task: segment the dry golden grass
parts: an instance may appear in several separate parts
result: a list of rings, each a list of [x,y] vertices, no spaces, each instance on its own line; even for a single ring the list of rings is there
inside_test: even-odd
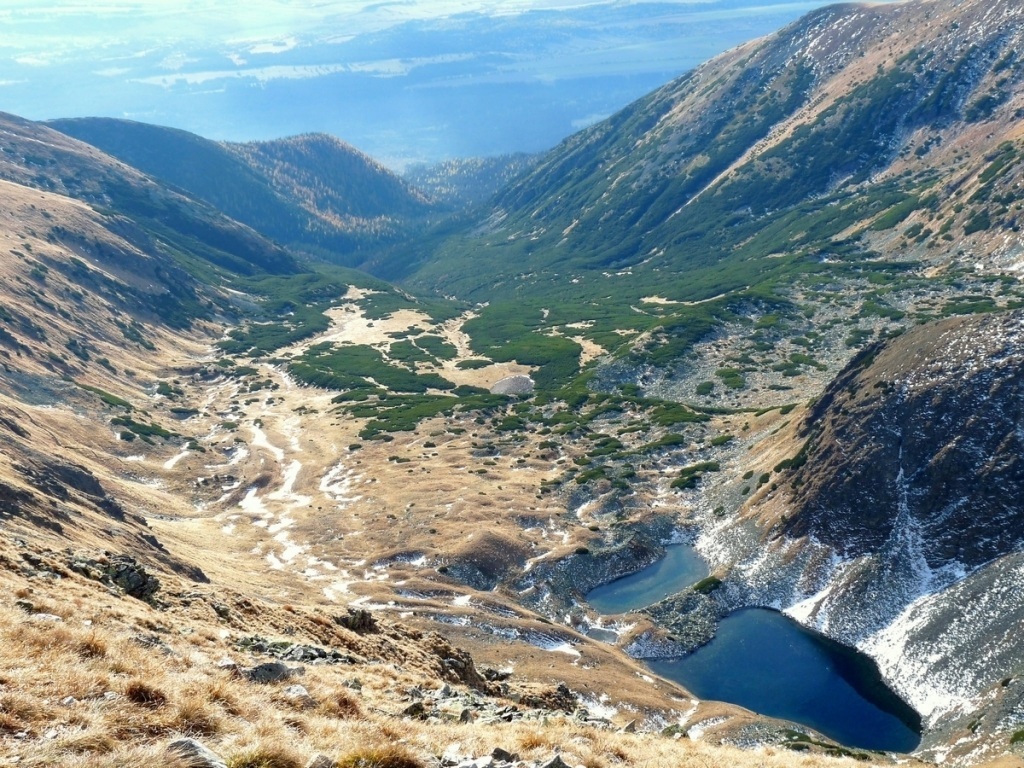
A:
[[[350,768],[425,768],[453,744],[465,755],[487,755],[497,746],[520,753],[524,759],[545,759],[558,751],[569,764],[591,768],[718,767],[830,766],[835,762],[815,755],[744,751],[650,734],[620,734],[555,714],[543,721],[488,725],[402,719],[402,692],[415,685],[429,692],[441,684],[427,660],[437,639],[386,624],[376,636],[356,637],[336,629],[372,663],[308,666],[299,680],[317,704],[304,709],[282,694],[284,684],[256,685],[216,664],[226,656],[245,666],[267,660],[240,653],[218,627],[171,608],[161,612],[130,598],[114,599],[108,608],[88,600],[106,593],[92,583],[68,579],[54,583],[34,582],[31,597],[36,605],[68,606],[64,621],[43,621],[15,607],[10,597],[0,603],[0,758],[17,759],[22,767],[115,768],[146,765],[176,766],[162,751],[171,739],[184,735],[198,738],[223,757],[231,768],[301,768],[320,753]],[[269,606],[258,617],[272,622],[291,616],[295,640],[313,642],[303,628],[324,633],[328,630],[300,605],[289,611]],[[0,569],[0,590],[9,596],[26,587],[25,579]],[[140,627],[159,626],[160,647],[139,643]],[[398,646],[409,666],[396,666]],[[359,691],[349,686],[355,677],[360,681]]]
[[[343,756],[338,762],[340,768],[425,768],[424,763],[404,747],[394,744],[370,747],[363,750],[349,753]]]

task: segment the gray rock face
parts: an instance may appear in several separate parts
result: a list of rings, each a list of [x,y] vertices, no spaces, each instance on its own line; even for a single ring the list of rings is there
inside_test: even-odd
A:
[[[767,531],[747,519],[706,533],[697,547],[721,566],[735,564],[720,593],[727,609],[759,604],[781,608],[800,621],[873,656],[887,682],[922,715],[925,728],[922,755],[948,761],[1000,744],[1018,721],[992,715],[1013,710],[1024,697],[1024,681],[1010,674],[1024,663],[1018,629],[1024,618],[1024,509],[1019,503],[1024,483],[1024,311],[948,319],[918,327],[856,359],[827,390],[803,425],[808,442],[802,467],[777,473],[779,492],[764,502],[764,519],[782,520]]]
[[[70,569],[88,578],[94,579],[115,588],[132,597],[142,600],[151,600],[161,587],[160,581],[133,557],[126,555],[113,555],[105,553],[106,557],[98,559],[79,555],[72,556],[67,565]]]
[[[530,394],[534,391],[535,383],[529,376],[523,375],[516,375],[501,379],[492,386],[490,390],[491,394],[510,395],[526,395]]]
[[[291,668],[280,662],[268,662],[242,671],[242,675],[249,681],[260,684],[267,684],[285,681],[297,675],[303,674],[303,667]]]
[[[160,588],[160,582],[133,558],[125,555],[118,555],[111,558],[106,570],[106,576],[109,581],[130,596],[143,600],[149,600]]]
[[[226,763],[217,755],[201,743],[192,738],[183,738],[171,742],[166,749],[167,753],[180,759],[190,768],[227,768]]]
[[[920,554],[933,569],[957,562],[971,569],[1024,544],[1024,508],[1019,503],[1024,484],[1024,314],[1015,312],[954,319],[915,328],[863,360],[863,365],[849,369],[829,387],[806,427],[811,441],[807,464],[795,475],[798,486],[785,533],[792,538],[809,535],[850,557],[891,547],[903,527],[920,537]]]

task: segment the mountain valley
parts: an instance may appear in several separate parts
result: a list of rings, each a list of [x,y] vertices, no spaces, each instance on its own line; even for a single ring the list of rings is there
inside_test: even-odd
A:
[[[1019,765],[1024,735],[1024,647],[1021,643],[1020,390],[1024,324],[1020,224],[1024,175],[1024,10],[1009,0],[918,0],[893,5],[835,5],[720,56],[543,155],[418,170],[434,198],[334,138],[318,134],[236,146],[130,121],[80,119],[39,123],[0,115],[0,246],[5,252],[0,310],[0,571],[5,665],[0,673],[0,764],[91,766],[176,764],[165,744],[181,734],[205,742],[233,766],[390,766],[463,765],[500,747],[537,766],[557,757],[570,765],[829,765],[855,758],[881,764]],[[732,611],[766,606],[871,657],[886,684],[920,715],[921,744],[908,756],[838,744],[807,727],[693,696],[643,663],[693,652]],[[586,601],[588,591],[656,562],[674,542],[691,544],[710,574],[655,605],[603,616]],[[306,666],[301,686],[255,680],[268,660]]]

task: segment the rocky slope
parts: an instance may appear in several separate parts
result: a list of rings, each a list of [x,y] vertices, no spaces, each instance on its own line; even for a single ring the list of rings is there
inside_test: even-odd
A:
[[[296,258],[280,247],[219,211],[165,187],[137,170],[96,149],[45,126],[10,115],[0,115],[4,151],[0,159],[0,178],[10,182],[82,201],[108,215],[111,227],[121,227],[120,235],[133,241],[148,258],[158,259],[168,266],[187,260],[206,262],[206,270],[224,270],[227,274],[289,273],[297,271]]]
[[[763,496],[741,520],[707,528],[701,547],[731,573],[725,599],[728,604],[764,604],[783,609],[801,621],[874,656],[885,676],[926,719],[925,756],[971,761],[993,749],[1002,749],[1019,726],[1024,687],[1019,643],[1011,638],[1024,615],[1020,589],[1021,513],[1018,499],[1024,479],[1021,463],[1021,368],[1024,363],[1024,313],[1013,312],[947,320],[914,328],[893,341],[866,349],[826,390],[798,427],[799,467],[779,470],[778,489]]]

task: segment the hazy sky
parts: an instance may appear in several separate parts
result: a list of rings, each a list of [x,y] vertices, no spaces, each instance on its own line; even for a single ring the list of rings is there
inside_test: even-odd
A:
[[[90,0],[0,0],[0,22],[4,27],[0,50],[5,55],[32,59],[38,64],[86,49],[112,49],[128,43],[143,51],[146,44],[166,45],[184,41],[238,43],[280,42],[290,44],[287,38],[297,35],[355,34],[378,30],[414,19],[435,19],[470,13],[496,17],[513,15],[532,10],[563,10],[602,6],[622,8],[641,4],[627,0],[409,0],[393,2],[364,2],[360,0],[111,0],[100,2]],[[725,3],[720,0],[659,0],[660,4],[703,7],[705,16],[754,15],[766,9],[805,9],[826,3],[822,0],[805,0],[798,2]]]
[[[401,0],[394,2],[333,0],[0,0],[0,109],[33,119],[84,116],[118,117],[183,128],[211,138],[245,140],[312,131],[329,131],[381,158],[427,158],[546,149],[578,128],[600,119],[723,50],[777,29],[827,0]]]

